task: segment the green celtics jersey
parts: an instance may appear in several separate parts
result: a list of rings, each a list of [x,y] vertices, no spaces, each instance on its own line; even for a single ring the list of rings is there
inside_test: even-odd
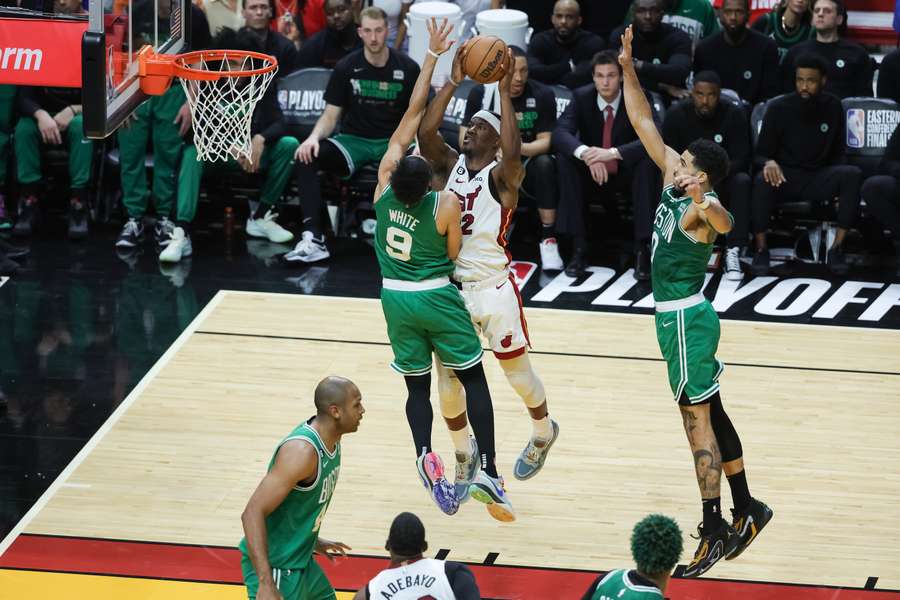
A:
[[[450,275],[455,267],[447,255],[446,236],[438,233],[435,221],[439,202],[439,192],[431,191],[416,205],[408,208],[398,199],[389,185],[375,204],[377,224],[375,235],[375,250],[383,278],[410,281],[421,281]]]
[[[591,596],[591,600],[659,600],[664,596],[658,587],[636,583],[632,579],[633,575],[627,569],[610,571],[599,583]]]
[[[676,197],[673,185],[668,185],[662,192],[662,196],[656,211],[651,242],[651,269],[653,296],[656,302],[679,300],[699,293],[703,286],[707,267],[714,244],[696,240],[682,228],[681,223],[683,215],[693,200],[688,196]],[[718,198],[713,191],[706,195],[711,198]]]
[[[282,502],[266,519],[269,561],[273,568],[284,569],[300,569],[305,567],[310,559],[318,537],[318,532],[328,507],[339,476],[341,456],[340,443],[331,454],[316,430],[311,428],[311,419],[293,430],[279,445],[270,461],[268,470],[274,465],[278,450],[287,442],[293,440],[304,440],[312,445],[317,451],[319,462],[315,481],[310,486],[295,485]],[[244,555],[248,555],[246,539],[242,539],[239,548]]]

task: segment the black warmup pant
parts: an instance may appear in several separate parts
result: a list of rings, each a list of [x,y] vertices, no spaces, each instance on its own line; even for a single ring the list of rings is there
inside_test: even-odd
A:
[[[753,185],[751,211],[751,224],[753,234],[763,233],[768,230],[772,211],[776,203],[798,198],[819,205],[830,202],[836,195],[838,199],[837,227],[848,229],[852,227],[859,212],[861,172],[858,167],[850,165],[834,165],[815,170],[808,170],[792,168],[782,168],[786,181],[777,189],[764,181],[762,171],[755,176]]]
[[[300,202],[303,215],[303,228],[314,232],[317,236],[323,233],[323,219],[325,211],[325,205],[321,190],[321,183],[318,176],[318,171],[324,171],[342,177],[349,175],[349,166],[344,156],[334,144],[326,139],[320,142],[319,151],[319,156],[309,164],[305,164],[299,161],[295,161],[295,174],[297,186],[300,196]]]
[[[535,199],[535,203],[538,209],[557,209],[559,193],[558,186],[556,160],[554,156],[547,154],[537,156],[528,158],[525,163],[525,177],[521,186],[522,190],[529,196]]]
[[[866,202],[869,212],[877,218],[884,228],[890,230],[895,241],[900,243],[900,183],[895,177],[888,175],[878,175],[866,179],[862,187],[861,196]]]
[[[750,175],[745,172],[735,172],[728,176],[715,187],[723,203],[732,214],[734,218],[734,224],[731,231],[727,234],[726,241],[728,247],[742,247],[748,244],[750,225],[750,214],[752,183]]]
[[[636,243],[645,243],[650,239],[653,211],[660,195],[659,170],[650,159],[645,157],[631,164],[620,161],[618,173],[610,177],[605,185],[599,186],[594,182],[586,165],[580,160],[573,157],[557,156],[557,163],[560,196],[557,217],[557,232],[582,240],[586,238],[586,218],[588,203],[585,195],[590,193],[590,199],[602,202],[611,200],[617,191],[632,199],[634,224],[634,239]]]

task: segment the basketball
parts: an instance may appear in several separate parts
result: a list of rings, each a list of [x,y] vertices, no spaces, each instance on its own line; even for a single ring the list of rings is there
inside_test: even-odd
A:
[[[474,36],[466,45],[466,51],[463,65],[463,69],[467,76],[479,83],[485,84],[499,81],[506,74],[507,48],[506,42],[495,36]]]

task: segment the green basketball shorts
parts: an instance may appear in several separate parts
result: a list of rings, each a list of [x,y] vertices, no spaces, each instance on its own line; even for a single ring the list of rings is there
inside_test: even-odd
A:
[[[681,404],[691,405],[706,402],[719,388],[718,379],[725,366],[715,356],[720,336],[720,324],[718,316],[709,302],[703,298],[701,302],[683,309],[657,312],[655,318],[657,339],[662,354],[667,364],[669,382],[675,400]]]
[[[379,163],[383,155],[387,152],[389,139],[371,139],[348,134],[339,134],[327,139],[336,146],[344,157],[349,167],[349,176],[353,174],[362,166],[369,163]]]
[[[441,362],[448,368],[456,370],[466,369],[480,362],[482,357],[481,344],[464,302],[457,288],[449,283],[439,288],[420,291],[402,291],[382,288],[381,303],[394,356],[391,368],[404,375],[422,375],[430,372],[432,364],[432,352],[436,353]]]
[[[336,593],[321,568],[311,557],[307,566],[302,569],[273,569],[273,578],[277,588],[285,600],[336,600]],[[250,560],[246,555],[242,555],[241,566],[249,600],[255,600],[259,585],[258,578]]]

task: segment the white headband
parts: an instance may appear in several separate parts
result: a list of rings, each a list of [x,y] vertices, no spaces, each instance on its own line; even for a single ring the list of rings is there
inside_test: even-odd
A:
[[[499,136],[500,133],[500,128],[501,124],[500,119],[492,113],[486,110],[482,109],[475,113],[471,118],[480,118],[486,122],[496,131]]]

